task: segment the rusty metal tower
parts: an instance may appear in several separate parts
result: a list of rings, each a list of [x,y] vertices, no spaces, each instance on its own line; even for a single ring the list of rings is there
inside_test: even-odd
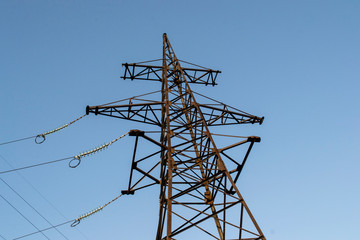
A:
[[[163,34],[163,50],[162,65],[147,65],[148,62],[124,64],[125,70],[123,79],[156,81],[161,82],[161,90],[147,94],[127,99],[123,102],[119,102],[96,106],[87,106],[87,114],[91,113],[140,122],[160,127],[158,140],[153,139],[148,131],[131,130],[129,135],[135,137],[135,143],[128,189],[121,192],[125,194],[134,194],[137,190],[156,185],[160,186],[160,203],[158,224],[156,240],[185,239],[193,239],[195,235],[200,239],[228,239],[247,240],[266,239],[250,211],[236,184],[244,165],[255,142],[260,142],[260,138],[254,136],[246,137],[235,143],[219,148],[215,142],[215,138],[230,136],[211,133],[209,128],[216,126],[243,124],[259,124],[263,123],[263,117],[258,117],[244,112],[217,101],[208,98],[191,90],[190,84],[216,85],[215,81],[219,71],[201,67],[182,67],[180,63],[189,64],[177,58],[166,34]],[[149,142],[158,148],[154,151],[141,157],[137,156],[139,138]],[[230,153],[235,147],[243,149],[233,157]],[[206,104],[199,103],[196,98],[208,100]],[[151,98],[157,94],[161,96],[161,100]]]

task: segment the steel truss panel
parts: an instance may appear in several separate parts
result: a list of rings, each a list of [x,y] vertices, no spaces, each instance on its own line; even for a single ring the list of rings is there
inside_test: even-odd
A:
[[[132,63],[126,63],[122,65],[125,67],[125,71],[123,79],[140,80],[157,81],[162,82],[162,72],[163,66],[155,66],[147,65]],[[209,69],[180,68],[187,78],[188,82],[198,84],[210,85],[214,86],[217,85],[216,80],[217,76],[221,71]],[[167,77],[169,82],[172,81],[176,81],[174,72],[170,68],[167,72]]]

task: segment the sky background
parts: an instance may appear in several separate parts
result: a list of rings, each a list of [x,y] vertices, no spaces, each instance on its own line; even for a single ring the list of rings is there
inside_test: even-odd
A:
[[[56,128],[71,121],[84,114],[86,105],[98,105],[160,89],[160,83],[137,81],[125,81],[119,78],[124,73],[121,64],[162,58],[162,34],[166,32],[179,59],[222,71],[216,87],[197,86],[195,90],[235,107],[265,118],[263,125],[241,126],[229,126],[216,132],[261,136],[262,142],[255,145],[239,181],[239,189],[268,240],[356,239],[360,225],[359,214],[360,181],[359,140],[360,12],[360,0],[314,0],[288,1],[282,0],[192,1],[19,1],[0,1],[0,99],[1,105],[0,142],[31,136]],[[73,219],[109,201],[127,187],[134,138],[125,137],[107,150],[84,159],[78,168],[70,169],[66,161],[11,173],[0,174],[1,178],[54,225]],[[31,140],[0,146],[0,171],[75,155],[110,141],[132,129],[157,130],[148,126],[100,116],[89,115],[64,130],[48,136],[45,142],[39,146]],[[68,239],[155,239],[158,209],[158,188],[154,187],[120,199],[97,214],[83,221],[75,228],[65,225],[58,228]],[[37,230],[31,225],[4,200],[0,197],[0,238],[9,240]],[[51,226],[0,180],[0,194],[41,230]],[[66,239],[54,230],[45,232],[49,239]],[[46,239],[41,233],[24,239]]]

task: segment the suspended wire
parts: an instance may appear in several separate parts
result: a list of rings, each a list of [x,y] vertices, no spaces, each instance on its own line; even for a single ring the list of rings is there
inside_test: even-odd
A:
[[[158,61],[162,61],[163,59],[162,58],[160,59],[151,60],[140,62],[135,63],[135,64],[139,64],[153,62]]]
[[[71,159],[74,157],[66,157],[68,158],[64,158],[51,161],[41,163],[27,166],[13,169],[8,170],[4,171],[1,171],[0,174],[8,173],[11,172],[25,169],[30,168],[31,168],[35,167],[49,164],[62,161]]]
[[[30,207],[41,217],[49,224],[53,227],[54,227],[52,223],[47,219],[36,209],[27,201],[13,188],[7,183],[4,179],[0,178],[1,181],[5,184],[19,197]],[[66,239],[69,240],[65,235],[56,228],[54,229]]]
[[[234,107],[228,105],[224,103],[214,99],[206,96],[197,92],[193,91],[192,92],[198,95],[208,99],[216,102],[230,108],[241,112],[245,114],[253,116],[253,115],[241,110]]]
[[[209,68],[208,68],[195,64],[182,60],[178,60],[181,62],[185,63],[198,67],[205,69],[211,69]]]
[[[0,234],[0,236],[3,240],[7,240],[7,239]]]
[[[115,101],[107,103],[100,105],[99,106],[99,107],[106,106],[110,104],[112,104],[124,101],[133,99],[144,96],[149,95],[156,93],[161,92],[161,90],[156,90],[158,91],[155,91],[139,95],[128,98]]]
[[[63,129],[74,123],[79,120],[85,116],[86,116],[86,114],[82,116],[69,123],[62,126],[56,129],[40,134],[33,136],[22,138],[5,142],[1,143],[0,142],[0,146],[25,140],[33,138],[35,138],[35,142],[38,144],[40,144],[44,142],[45,140],[45,136],[49,134],[54,133]]]
[[[47,203],[57,212],[66,220],[66,218],[62,212],[49,201],[39,190],[35,188],[35,186],[30,183],[20,172],[17,172],[18,175],[34,189]],[[12,168],[14,168],[10,162],[3,156],[0,153],[0,157]],[[84,233],[83,233],[77,228],[75,229],[86,239],[88,239]]]
[[[19,139],[6,142],[0,143],[0,145],[4,145],[12,143],[21,141],[37,137],[38,136],[30,136],[32,137],[28,137]]]
[[[38,228],[38,231],[27,234],[13,239],[13,240],[17,240],[25,237],[39,233],[43,233],[45,231],[67,224],[71,222],[74,222],[70,225],[73,227],[77,226],[80,222],[82,220],[100,211],[104,208],[112,203],[118,199],[123,195],[121,194],[119,195],[107,203],[100,207],[88,213],[83,215],[76,219],[64,222],[60,224],[50,227],[40,230]]]
[[[211,135],[220,136],[227,137],[242,138],[250,138],[247,136],[243,136],[231,135],[221,134],[211,133]]]
[[[146,133],[160,133],[162,132],[158,130],[155,130],[151,131],[143,131]]]
[[[67,224],[75,220],[69,220],[71,221],[64,222],[60,224],[53,226],[55,227],[50,227],[40,230],[38,228],[38,231],[27,234],[13,239],[14,240],[16,240],[26,237],[39,233],[45,234],[43,232],[57,227]]]
[[[0,174],[8,173],[11,172],[39,166],[45,165],[62,161],[71,159],[71,161],[69,163],[69,167],[74,168],[75,168],[81,163],[81,159],[84,157],[91,155],[97,152],[101,151],[105,149],[114,143],[128,134],[130,132],[128,132],[123,135],[115,139],[108,143],[104,144],[103,145],[99,147],[80,154],[76,155],[72,157],[68,157],[55,160],[41,163],[36,164],[18,168],[2,171],[1,170]]]
[[[71,227],[73,227],[77,226],[80,222],[82,220],[89,217],[94,214],[102,210],[110,204],[117,200],[118,199],[123,195],[121,194],[119,195],[107,203],[101,206],[90,212],[85,214],[74,220],[74,221],[71,225]]]
[[[62,126],[53,130],[40,134],[36,136],[35,141],[38,144],[40,144],[44,142],[46,138],[44,137],[47,135],[54,133],[63,129],[67,127],[81,119],[85,116],[87,115],[85,114],[83,115],[69,123]]]
[[[4,202],[5,201],[16,211],[27,221],[34,227],[39,231],[40,231],[38,227],[37,227],[27,218],[13,205],[4,197],[0,194],[1,198],[3,198]],[[44,237],[50,240],[45,234],[41,232]]]

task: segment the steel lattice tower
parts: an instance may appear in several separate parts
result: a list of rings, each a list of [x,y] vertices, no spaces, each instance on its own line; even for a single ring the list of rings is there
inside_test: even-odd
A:
[[[253,146],[254,142],[260,142],[260,138],[254,136],[246,137],[241,141],[219,149],[213,139],[220,134],[212,134],[209,129],[212,126],[262,123],[263,118],[252,115],[208,98],[208,104],[201,104],[196,101],[195,96],[200,98],[204,96],[191,91],[190,84],[216,85],[215,80],[220,71],[204,68],[182,67],[171,46],[166,34],[163,34],[163,56],[161,66],[147,65],[143,63],[123,64],[125,70],[124,79],[157,81],[161,82],[161,101],[149,99],[142,96],[127,99],[126,104],[110,104],[87,107],[87,114],[91,113],[146,123],[160,127],[160,142],[151,138],[144,131],[136,130],[131,130],[129,136],[136,136],[128,189],[121,192],[125,194],[131,194],[140,189],[154,185],[160,185],[160,201],[159,216],[156,240],[167,239],[193,239],[189,234],[195,234],[199,230],[201,239],[232,239],[245,240],[266,239],[244,200],[237,187],[236,183]],[[157,150],[140,158],[136,156],[139,137],[157,146]],[[240,160],[236,161],[227,151],[236,147],[246,148]],[[232,171],[227,169],[225,162],[232,167]]]

